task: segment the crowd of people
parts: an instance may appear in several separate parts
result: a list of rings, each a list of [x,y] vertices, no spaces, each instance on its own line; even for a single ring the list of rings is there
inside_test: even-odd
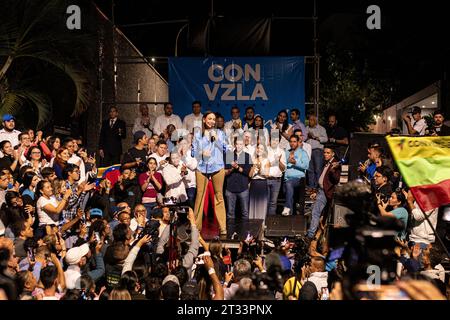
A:
[[[102,123],[98,149],[100,167],[120,165],[115,179],[98,178],[97,160],[85,147],[80,137],[43,136],[42,131],[16,130],[14,115],[4,115],[0,141],[0,299],[71,300],[197,300],[272,299],[300,300],[409,298],[414,299],[445,299],[449,283],[445,268],[445,249],[434,239],[439,211],[422,212],[383,148],[375,141],[368,146],[368,159],[359,165],[360,180],[339,187],[342,165],[348,153],[349,133],[338,125],[337,115],[329,115],[327,127],[321,126],[314,114],[308,115],[308,126],[301,122],[299,109],[281,110],[274,121],[266,121],[248,106],[242,119],[238,106],[231,108],[231,120],[226,122],[221,114],[209,111],[202,113],[201,101],[193,101],[191,114],[183,119],[173,113],[173,106],[166,102],[163,115],[154,118],[143,104],[132,130],[134,146],[123,153],[122,141],[127,137],[127,129],[116,108],[111,106],[108,119]],[[267,216],[310,215],[309,229],[304,237],[260,240],[256,235],[239,235],[242,240],[238,252],[225,247],[228,224],[234,220],[258,219],[264,224]],[[365,214],[350,223],[351,235],[332,235],[329,227],[331,206],[337,193],[349,207],[361,204],[357,209]],[[380,249],[364,243],[355,234],[369,225],[395,233],[390,237],[387,231],[381,260],[374,259],[370,253]],[[351,273],[369,264],[376,264],[389,275],[381,278],[381,284],[391,283],[374,290],[361,287],[364,277],[357,278]],[[216,217],[218,236],[209,242],[202,238],[205,199],[212,186],[213,194],[212,208]],[[425,130],[429,135],[445,135],[447,131],[442,114],[437,110],[433,128]],[[414,123],[405,116],[411,134],[423,134],[414,113]],[[305,212],[305,200],[313,201],[312,213]]]

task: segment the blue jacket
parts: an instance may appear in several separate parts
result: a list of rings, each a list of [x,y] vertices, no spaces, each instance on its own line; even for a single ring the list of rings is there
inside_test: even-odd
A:
[[[217,139],[213,142],[198,131],[195,134],[193,144],[193,157],[197,158],[198,164],[197,169],[201,172],[205,174],[210,174],[219,171],[224,168],[224,160],[223,156],[227,149],[226,137],[222,130],[216,130],[217,135]],[[203,152],[207,150],[211,151],[211,157],[204,157]]]
[[[294,155],[296,162],[294,165],[289,162],[290,151],[286,149],[286,170],[284,179],[285,181],[293,179],[300,179],[305,177],[308,169],[310,160],[305,150],[299,147],[295,151]]]

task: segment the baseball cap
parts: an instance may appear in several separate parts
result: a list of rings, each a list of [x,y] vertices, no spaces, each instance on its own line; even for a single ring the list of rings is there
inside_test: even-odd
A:
[[[2,121],[6,121],[15,120],[15,117],[13,115],[9,114],[4,114],[2,118]]]
[[[411,114],[421,113],[421,108],[417,106],[414,106],[411,110]]]
[[[137,144],[139,140],[140,139],[141,139],[145,136],[145,132],[140,130],[138,131],[136,131],[133,136],[133,140],[135,144]]]
[[[101,209],[97,208],[93,208],[91,209],[90,210],[90,214],[91,218],[93,217],[97,217],[101,218],[103,217],[103,213]]]
[[[178,286],[180,285],[179,282],[178,278],[174,275],[167,275],[164,279],[162,283],[162,287],[163,286],[167,283],[169,282],[173,282],[177,284]]]
[[[80,246],[71,248],[67,251],[65,259],[68,265],[74,265],[78,263],[84,255],[85,256],[89,251],[89,245],[90,244],[86,243]]]

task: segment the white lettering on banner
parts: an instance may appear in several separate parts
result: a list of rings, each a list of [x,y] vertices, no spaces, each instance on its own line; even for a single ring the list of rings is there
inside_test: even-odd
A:
[[[260,64],[256,64],[255,67],[255,69],[252,69],[251,66],[246,64],[245,67],[245,81],[249,81],[250,79],[250,73],[255,81],[260,81],[261,77],[260,74]]]
[[[210,88],[208,84],[203,84],[204,88],[209,100],[212,101],[214,101],[218,91],[219,87],[219,85],[217,84],[215,84],[212,90]]]
[[[269,100],[268,99],[267,95],[261,83],[257,83],[254,88],[251,97],[243,94],[243,85],[240,83],[236,84],[230,83],[224,83],[222,84],[214,84],[213,89],[210,88],[209,84],[203,84],[204,89],[210,101],[214,101],[217,96],[219,88],[226,89],[221,96],[221,100],[226,101],[231,101],[240,100],[245,101],[252,100],[256,100],[257,97],[265,101]],[[234,88],[236,90],[237,96],[233,95]]]
[[[231,64],[226,67],[224,71],[225,78],[230,81],[233,82],[239,81],[242,77],[243,75],[243,71],[241,67],[239,65]]]
[[[208,72],[208,76],[211,81],[218,82],[222,81],[224,77],[223,72],[223,66],[218,64],[212,64],[210,68],[209,66]],[[221,71],[221,75],[219,77],[215,76],[214,72],[216,69]]]
[[[251,98],[247,95],[243,95],[242,90],[242,84],[238,84],[237,87],[237,100],[241,100],[246,101],[250,99]]]
[[[267,96],[263,87],[261,83],[257,83],[254,90],[252,95],[250,99],[252,100],[256,100],[256,98],[260,98],[264,100],[268,100]]]
[[[250,64],[245,64],[243,68],[239,65],[233,63],[228,65],[224,69],[224,66],[219,64],[212,64],[208,69],[208,76],[211,81],[216,82],[212,87],[208,84],[203,84],[204,89],[209,101],[214,101],[219,93],[219,89],[224,89],[221,93],[220,100],[225,101],[245,101],[261,99],[267,102],[268,98],[262,83],[258,82],[261,80],[261,68],[260,64],[256,64],[253,69]],[[235,83],[243,79],[246,83],[252,79],[257,82],[254,88],[250,88],[244,92],[244,83]],[[226,80],[232,83],[217,83],[225,80]]]
[[[222,88],[226,88],[226,91],[222,94],[221,99],[221,100],[228,101],[234,101],[236,97],[228,95],[233,91],[234,87],[235,89],[235,84],[222,84],[221,86]]]

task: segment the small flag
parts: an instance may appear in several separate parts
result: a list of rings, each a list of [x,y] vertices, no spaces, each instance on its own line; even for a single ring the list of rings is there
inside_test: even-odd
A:
[[[118,178],[120,175],[120,170],[121,164],[117,164],[107,167],[98,168],[97,175],[97,182],[96,180],[97,187],[101,180],[102,180],[106,178],[107,179],[112,182],[112,187],[117,182]]]
[[[402,136],[394,137],[388,136],[386,138],[396,163],[404,179],[414,196],[418,204],[423,211],[427,211],[450,203],[450,136],[430,137],[410,137]]]

